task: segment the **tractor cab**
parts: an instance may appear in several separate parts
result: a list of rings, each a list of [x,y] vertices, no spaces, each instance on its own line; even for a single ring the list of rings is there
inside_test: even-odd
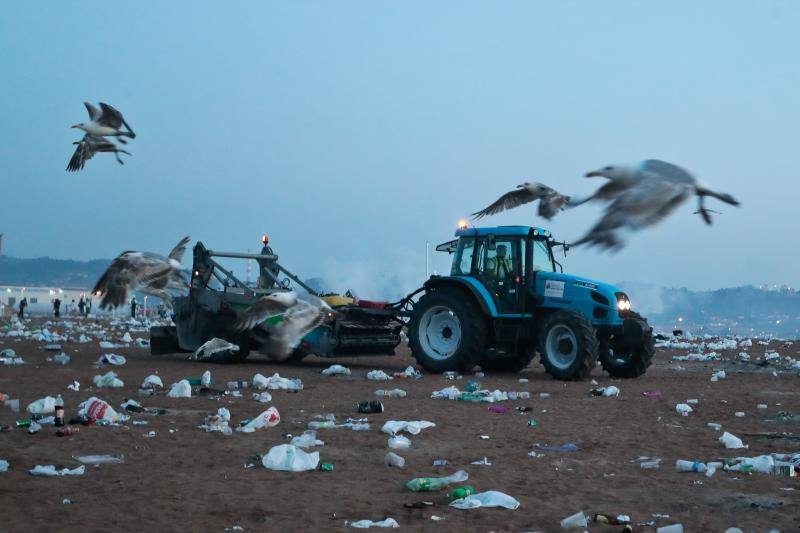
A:
[[[525,367],[537,351],[548,372],[559,379],[581,379],[590,373],[598,360],[613,377],[633,377],[643,374],[650,363],[654,351],[651,328],[644,319],[631,310],[631,303],[625,293],[613,285],[565,273],[553,256],[553,248],[560,246],[567,250],[568,244],[555,241],[548,230],[528,226],[468,227],[466,223],[460,223],[453,239],[435,248],[452,254],[451,273],[447,276],[433,276],[422,286],[425,293],[414,306],[409,325],[409,343],[414,357],[426,368],[433,371],[466,370],[478,363],[485,370],[518,370]]]

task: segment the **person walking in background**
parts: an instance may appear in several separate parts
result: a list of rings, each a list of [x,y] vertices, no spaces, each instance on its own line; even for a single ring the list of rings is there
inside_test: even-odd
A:
[[[84,313],[86,304],[83,296],[81,296],[78,304],[79,314],[80,316],[84,316]]]
[[[60,317],[60,311],[61,301],[58,297],[53,300],[53,307],[54,317],[57,317],[56,318]]]
[[[19,301],[19,306],[18,319],[21,320],[24,318],[24,311],[27,306],[27,299],[28,298],[24,297]]]
[[[133,296],[130,303],[131,314],[131,318],[134,319],[136,318],[136,312],[138,303],[135,296]]]
[[[92,306],[92,301],[90,297],[86,299],[85,316],[88,318],[91,312]]]

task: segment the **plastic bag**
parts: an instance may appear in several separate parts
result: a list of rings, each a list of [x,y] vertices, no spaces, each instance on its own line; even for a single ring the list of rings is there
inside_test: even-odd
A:
[[[95,455],[73,456],[73,458],[84,464],[89,464],[93,465],[100,464],[121,464],[125,462],[122,454],[117,455]]]
[[[121,342],[126,343],[131,343],[133,340],[129,332],[126,332],[121,339]]]
[[[99,358],[98,362],[118,366],[124,365],[126,363],[126,359],[124,356],[113,354],[104,354]]]
[[[252,419],[244,426],[236,428],[240,432],[251,433],[258,429],[269,427],[274,427],[280,423],[280,415],[276,407],[273,406]]]
[[[303,388],[302,382],[298,379],[290,379],[281,377],[278,373],[276,373],[268,379],[259,373],[253,377],[253,387],[260,389],[283,390],[302,390]]]
[[[504,493],[497,491],[488,491],[471,495],[464,498],[458,499],[451,502],[450,506],[460,509],[469,509],[481,507],[501,507],[514,510],[520,506],[520,502],[514,498]]]
[[[205,359],[217,354],[226,352],[232,354],[239,351],[239,346],[231,343],[223,339],[215,337],[203,344],[196,350],[191,358],[194,359]]]
[[[85,472],[85,466],[83,465],[73,469],[64,468],[58,471],[53,465],[37,465],[29,471],[31,475],[56,476],[66,476],[83,475]]]
[[[393,452],[387,452],[385,459],[387,465],[400,468],[403,468],[405,464],[405,459],[398,455]]]
[[[10,467],[10,463],[6,460],[0,460],[0,473],[3,473],[8,471]]]
[[[46,397],[35,401],[29,404],[26,409],[29,413],[34,414],[42,414],[51,413],[55,411],[55,398],[50,396],[46,396]]]
[[[164,386],[162,381],[160,377],[156,375],[148,375],[144,380],[140,386],[140,388],[144,389],[151,388],[157,388],[155,387],[161,388]]]
[[[219,431],[225,435],[231,435],[232,431],[229,425],[231,415],[229,410],[223,407],[218,409],[217,414],[206,417],[204,424],[199,427],[207,432]]]
[[[252,397],[253,397],[253,399],[262,403],[269,403],[272,401],[272,397],[270,393],[268,392],[263,392],[261,393],[254,393]]]
[[[394,379],[382,370],[374,370],[367,373],[367,379],[372,380],[381,381]]]
[[[271,448],[267,454],[262,458],[262,463],[265,468],[272,470],[298,472],[302,471],[315,470],[319,463],[319,452],[307,453],[298,447],[291,444],[283,444]]]
[[[104,420],[110,422],[120,422],[128,419],[128,417],[117,413],[108,403],[95,397],[92,397],[79,405],[79,414],[83,415],[92,420]]]
[[[405,431],[413,435],[420,434],[421,430],[426,428],[435,427],[435,423],[428,421],[387,421],[382,428],[382,432],[392,435]]]
[[[392,449],[403,450],[411,448],[411,441],[407,437],[400,435],[396,435],[398,436],[393,436],[388,439],[388,447]]]
[[[350,376],[351,372],[348,368],[338,364],[335,364],[325,369],[321,373],[326,376],[337,375],[341,375]]]
[[[391,518],[387,518],[381,521],[361,520],[350,523],[351,527],[360,529],[365,528],[375,527],[390,528],[400,528],[399,523],[395,519]]]
[[[112,388],[120,388],[124,386],[124,383],[118,378],[116,372],[110,371],[102,376],[99,375],[95,376],[93,380],[95,385],[99,388],[105,387]]]
[[[173,398],[186,398],[191,397],[191,386],[188,380],[185,379],[173,384],[170,391],[168,392],[167,396]]]
[[[325,441],[318,440],[316,437],[316,431],[312,430],[306,430],[302,435],[294,437],[291,441],[291,444],[299,447],[304,448],[315,446],[323,446]]]
[[[202,374],[201,379],[201,386],[206,387],[210,387],[212,380],[211,376],[211,372],[207,370]]]
[[[748,445],[745,445],[741,439],[732,434],[728,432],[724,432],[722,436],[719,439],[720,442],[724,444],[727,449],[739,449],[748,448]]]

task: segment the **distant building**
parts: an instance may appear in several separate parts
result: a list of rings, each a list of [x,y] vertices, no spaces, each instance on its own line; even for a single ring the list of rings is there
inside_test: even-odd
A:
[[[35,315],[53,314],[53,301],[58,297],[61,301],[61,315],[78,312],[77,305],[81,297],[88,299],[90,293],[87,289],[25,286],[0,285],[0,302],[12,308],[16,311],[21,298],[27,298],[28,305],[25,312]],[[92,302],[92,314],[100,313],[99,298],[93,297]]]

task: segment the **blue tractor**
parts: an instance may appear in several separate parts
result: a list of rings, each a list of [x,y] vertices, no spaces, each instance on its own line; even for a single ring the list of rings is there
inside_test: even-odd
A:
[[[632,310],[629,297],[615,286],[565,273],[553,255],[553,248],[569,246],[554,241],[549,232],[540,228],[524,226],[469,228],[463,225],[455,233],[456,239],[438,246],[436,250],[449,252],[452,256],[451,274],[447,276],[431,276],[420,291],[425,291],[413,307],[408,325],[409,346],[415,359],[430,372],[466,371],[478,364],[486,371],[517,371],[528,366],[537,351],[548,373],[558,380],[579,380],[588,376],[599,360],[602,366],[612,377],[631,378],[645,374],[654,354],[654,338],[648,322]]]

